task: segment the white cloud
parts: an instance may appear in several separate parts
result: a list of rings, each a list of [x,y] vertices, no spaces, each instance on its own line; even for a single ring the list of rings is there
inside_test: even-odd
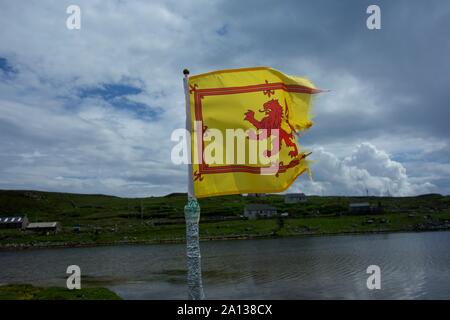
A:
[[[0,100],[0,130],[2,137],[0,179],[0,188],[60,190],[75,192],[107,193],[116,195],[141,196],[152,194],[159,195],[171,192],[176,188],[182,189],[185,176],[184,168],[175,166],[170,163],[170,133],[165,122],[150,123],[135,117],[132,112],[120,111],[100,101],[93,102],[73,111],[44,109],[34,106]]]
[[[402,196],[422,194],[436,191],[436,187],[429,182],[419,181],[412,179],[407,175],[405,167],[400,163],[392,160],[388,154],[369,143],[364,143],[356,146],[350,155],[344,158],[340,158],[322,148],[316,149],[311,157],[317,162],[311,166],[313,172],[312,181],[304,178],[294,186],[294,190],[301,190],[309,194],[317,194],[332,195],[336,194],[365,195],[367,190],[370,195],[380,196],[390,194],[396,196]]]

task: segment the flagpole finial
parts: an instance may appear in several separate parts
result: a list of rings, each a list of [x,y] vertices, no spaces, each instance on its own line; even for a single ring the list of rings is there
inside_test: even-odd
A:
[[[184,69],[183,72],[183,73],[185,76],[189,75],[189,70],[188,69]]]

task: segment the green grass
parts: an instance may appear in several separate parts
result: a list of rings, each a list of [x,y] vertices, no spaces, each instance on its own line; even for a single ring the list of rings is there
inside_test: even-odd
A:
[[[200,231],[202,239],[211,239],[253,237],[348,233],[353,232],[386,232],[420,230],[428,229],[420,225],[431,219],[439,221],[450,220],[450,196],[430,195],[415,197],[329,197],[311,196],[306,203],[286,204],[282,195],[272,195],[261,198],[244,197],[237,195],[200,199],[201,215]],[[186,202],[186,194],[175,194],[164,197],[132,198],[123,198],[101,195],[88,195],[31,191],[0,191],[0,216],[15,215],[27,215],[30,221],[60,221],[63,227],[61,233],[48,235],[28,233],[17,230],[0,230],[0,247],[65,246],[103,244],[177,242],[184,241],[185,234],[184,215],[183,209]],[[289,212],[289,217],[280,229],[276,219],[262,220],[243,220],[238,217],[243,214],[245,205],[254,202],[262,202],[275,206],[279,212]],[[382,204],[385,214],[368,217],[364,216],[335,216],[340,212],[345,212],[351,202],[369,202],[374,205]],[[231,218],[232,220],[214,222],[213,218]],[[75,233],[72,228],[78,224],[81,228],[80,233]],[[375,220],[370,225],[364,222],[371,218]],[[380,219],[387,220],[384,224]]]
[[[0,300],[122,300],[119,296],[113,292],[105,288],[83,288],[79,290],[69,290],[65,288],[53,287],[41,288],[26,284],[13,284],[9,285],[0,286]]]

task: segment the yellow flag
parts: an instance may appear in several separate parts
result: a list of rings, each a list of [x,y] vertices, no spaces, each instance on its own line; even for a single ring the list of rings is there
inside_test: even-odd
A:
[[[249,68],[217,71],[189,77],[190,118],[193,131],[191,136],[192,154],[192,172],[195,196],[199,198],[220,195],[250,193],[271,193],[285,191],[301,173],[309,170],[306,158],[308,154],[296,144],[297,134],[312,125],[309,115],[312,95],[319,92],[311,82],[304,78],[286,75],[269,67]]]

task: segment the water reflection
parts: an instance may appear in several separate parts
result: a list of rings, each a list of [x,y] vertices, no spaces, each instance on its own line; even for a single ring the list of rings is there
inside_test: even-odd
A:
[[[206,296],[211,299],[372,299],[406,299],[423,298],[450,299],[450,232],[418,233],[297,238],[212,242],[202,243],[203,280]],[[0,283],[32,283],[36,285],[48,285],[65,286],[66,267],[71,264],[80,265],[82,272],[82,286],[107,286],[125,298],[132,299],[186,299],[185,245],[153,245],[63,249],[51,249],[16,252],[0,252]],[[382,290],[368,290],[366,286],[366,268],[373,263],[380,266],[382,274]]]

